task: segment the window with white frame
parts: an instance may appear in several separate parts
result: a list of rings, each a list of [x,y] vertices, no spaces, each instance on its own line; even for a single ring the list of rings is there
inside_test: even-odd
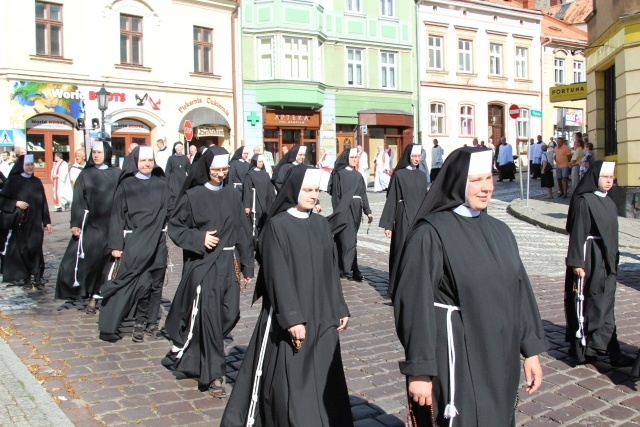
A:
[[[440,102],[432,102],[430,105],[431,129],[431,134],[445,134],[445,104]]]
[[[574,83],[577,83],[584,82],[584,62],[582,61],[573,61]]]
[[[283,49],[284,59],[282,65],[282,76],[284,79],[305,80],[310,80],[310,62],[309,58],[310,54],[310,39],[290,37],[284,37]]]
[[[258,38],[258,79],[273,79],[274,75],[273,65],[274,49],[274,42],[273,37]]]
[[[458,67],[458,71],[468,73],[472,73],[472,53],[473,41],[469,40],[460,39],[458,42],[459,60]]]
[[[516,47],[516,78],[521,79],[528,79],[528,49],[523,47]]]
[[[439,36],[429,35],[428,38],[429,60],[428,68],[436,70],[443,70],[443,37]]]
[[[363,49],[347,48],[347,86],[363,86],[363,53],[364,55]]]
[[[475,117],[474,105],[460,105],[460,134],[464,136],[473,136],[475,133],[474,125]]]
[[[63,28],[62,15],[62,5],[36,1],[35,5],[36,17],[36,51],[37,55],[56,57],[62,57],[62,32]]]
[[[495,43],[490,43],[490,74],[496,76],[502,76],[502,45]]]
[[[395,1],[396,0],[380,0],[380,15],[384,17],[394,17],[395,11],[394,5]]]
[[[362,4],[364,0],[345,0],[346,2],[346,11],[349,12],[362,13]]]
[[[555,58],[554,60],[555,82],[557,84],[564,84],[565,82],[565,59],[559,58]]]
[[[518,138],[529,138],[528,128],[529,114],[529,110],[525,109],[520,109],[520,114],[516,122],[517,130],[517,134]]]
[[[396,88],[396,52],[389,52],[381,51],[381,84],[382,88],[392,89]]]

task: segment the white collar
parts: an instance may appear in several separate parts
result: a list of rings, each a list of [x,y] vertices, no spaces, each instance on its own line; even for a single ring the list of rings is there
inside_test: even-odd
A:
[[[153,174],[145,175],[139,172],[136,172],[135,177],[141,180],[149,180]]]
[[[108,165],[104,164],[103,164],[99,166],[95,165],[93,166],[97,169],[102,170],[108,169]]]
[[[480,215],[481,211],[477,211],[472,209],[465,205],[461,205],[456,208],[452,210],[459,215],[465,217],[477,217]]]
[[[407,168],[406,169],[410,170],[414,170],[417,168],[412,166],[413,165],[409,165],[405,167]]]
[[[347,166],[344,168],[350,171],[354,170],[353,169],[352,167],[348,166]]]
[[[203,185],[206,187],[206,188],[212,191],[219,191],[223,188],[224,184],[224,182],[219,186],[214,186],[208,182]]]
[[[287,209],[287,213],[297,218],[305,219],[309,217],[311,212],[310,211],[302,212],[297,209],[294,207]]]
[[[31,175],[23,172],[23,173],[20,174],[25,178],[30,178],[34,175],[32,173]]]
[[[259,171],[262,169],[255,167],[254,169],[255,171]]]
[[[597,190],[593,192],[595,193],[594,194],[598,196],[603,198],[607,196],[608,192],[602,192],[598,190]]]
[[[296,161],[292,162],[293,165],[298,165],[300,164]]]

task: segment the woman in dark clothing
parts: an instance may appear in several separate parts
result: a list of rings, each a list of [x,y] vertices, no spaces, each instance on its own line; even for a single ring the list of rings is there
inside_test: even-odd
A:
[[[175,206],[176,199],[182,188],[191,168],[191,164],[188,159],[183,153],[184,148],[182,142],[175,142],[173,149],[173,153],[169,158],[165,169],[165,173],[170,193],[168,208],[169,217]]]
[[[268,173],[265,171],[264,166],[265,159],[263,155],[254,155],[251,162],[251,168],[247,174],[243,186],[243,206],[252,226],[254,239],[256,239],[263,225],[267,215],[276,196],[274,187],[270,180]]]

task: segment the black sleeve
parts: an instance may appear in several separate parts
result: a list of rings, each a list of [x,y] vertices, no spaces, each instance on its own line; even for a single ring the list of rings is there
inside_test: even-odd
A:
[[[192,220],[191,203],[188,193],[183,195],[174,210],[168,225],[168,234],[171,239],[176,245],[185,250],[201,255],[206,252],[206,247],[204,246],[206,230],[198,230],[194,225]]]
[[[359,182],[359,186],[360,190],[359,192],[362,200],[363,205],[363,211],[365,215],[370,215],[372,212],[369,205],[368,198],[366,190],[366,186],[365,188],[364,183],[362,180]]]
[[[247,208],[252,209],[253,207],[253,190],[254,186],[253,181],[249,174],[247,174],[244,180],[242,190],[242,202],[243,208]],[[243,214],[244,216],[244,211]]]
[[[237,234],[236,247],[240,256],[240,264],[243,277],[249,278],[254,276],[254,248],[253,244],[254,240],[252,234],[252,229],[248,220],[247,219],[243,210],[242,204],[239,199],[236,207],[236,211],[240,212],[239,225],[239,229]]]
[[[88,204],[86,198],[85,180],[84,178],[85,174],[81,172],[77,178],[74,187],[73,196],[73,200],[71,205],[70,226],[73,227],[81,228],[84,217],[85,210],[88,210]]]
[[[394,174],[391,178],[391,180],[387,194],[386,201],[380,218],[379,227],[380,227],[386,230],[393,230],[398,202],[400,195],[397,174]]]
[[[576,197],[571,210],[571,217],[567,221],[573,224],[569,239],[569,243],[566,261],[567,266],[575,268],[585,268],[584,255],[584,245],[589,234],[591,226],[591,216],[587,201],[582,197]]]
[[[122,251],[124,248],[124,235],[123,233],[125,229],[127,209],[126,196],[123,185],[119,185],[115,193],[112,207],[109,231],[109,248],[113,250],[118,250]]]
[[[43,203],[42,210],[42,217],[43,225],[45,226],[52,223],[51,222],[49,207],[47,201],[46,194],[43,186],[41,186],[42,198]]]

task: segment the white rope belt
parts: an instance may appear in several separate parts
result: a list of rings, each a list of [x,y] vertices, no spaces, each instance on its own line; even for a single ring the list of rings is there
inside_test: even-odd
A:
[[[89,211],[85,209],[83,218],[81,228],[76,256],[76,262],[74,272],[74,280],[73,287],[79,287],[80,284],[77,278],[79,259],[84,259],[85,256],[83,248],[83,241],[84,229],[86,221]]]
[[[235,246],[231,246],[229,247],[225,247],[221,250],[226,251],[231,251],[235,249]]]
[[[455,395],[455,353],[454,340],[452,326],[452,312],[462,310],[459,306],[446,305],[434,301],[434,307],[442,308],[447,310],[447,336],[449,377],[449,389],[450,399],[444,410],[444,417],[450,420],[449,425],[452,427],[453,419],[458,413],[454,403]]]
[[[127,234],[132,234],[133,232],[133,230],[123,230],[123,237],[127,238],[126,237]]]
[[[361,196],[354,195],[353,198],[360,199],[361,199]]]
[[[240,183],[233,183],[234,188],[236,188],[237,186],[241,186],[244,184]]]
[[[586,347],[586,335],[584,331],[584,324],[585,320],[584,315],[584,292],[583,279],[579,276],[577,280],[578,295],[576,305],[576,312],[578,323],[578,329],[576,333],[576,338],[580,339],[581,345]],[[583,249],[583,260],[586,264],[587,246],[589,240],[599,240],[603,239],[599,236],[588,236],[584,244]]]
[[[6,254],[11,236],[12,236],[12,230],[11,228],[8,232],[7,238],[5,244],[3,252],[0,253],[0,255],[6,255]]]

